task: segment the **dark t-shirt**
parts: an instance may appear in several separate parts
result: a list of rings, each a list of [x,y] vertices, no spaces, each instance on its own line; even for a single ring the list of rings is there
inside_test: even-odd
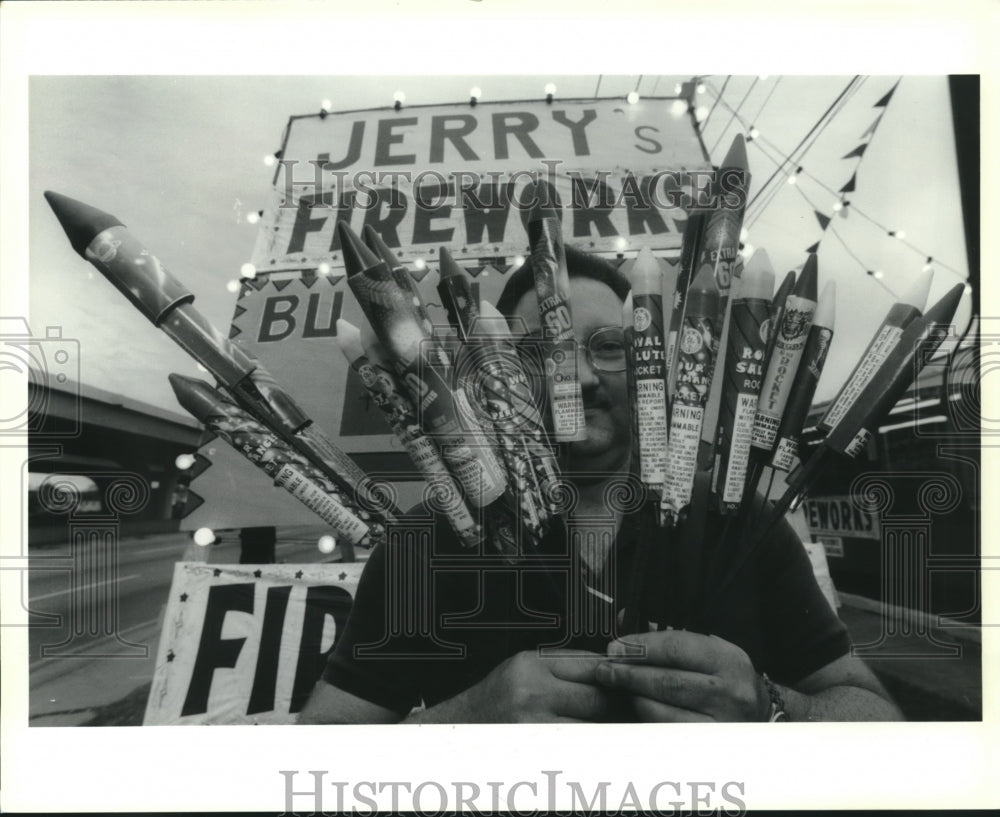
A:
[[[709,516],[702,537],[694,545],[699,571],[692,573],[691,559],[678,571],[678,555],[686,545],[668,540],[669,534],[651,524],[643,527],[635,515],[625,517],[600,578],[591,577],[568,543],[587,535],[559,525],[517,565],[511,565],[487,549],[462,549],[445,520],[421,515],[391,529],[388,544],[375,548],[363,573],[350,617],[324,672],[324,680],[350,693],[403,714],[422,702],[430,707],[477,683],[506,658],[524,650],[546,647],[604,652],[611,638],[624,634],[619,618],[626,598],[634,597],[639,539],[647,549],[638,573],[642,582],[644,629],[661,629],[685,614],[685,626],[723,638],[743,648],[758,670],[789,686],[849,651],[847,632],[818,587],[802,543],[784,521],[754,553],[709,604],[705,588],[717,587],[730,555],[723,551],[713,562],[714,548],[703,545],[721,541],[722,520]],[[671,583],[670,577],[700,575],[699,585]]]

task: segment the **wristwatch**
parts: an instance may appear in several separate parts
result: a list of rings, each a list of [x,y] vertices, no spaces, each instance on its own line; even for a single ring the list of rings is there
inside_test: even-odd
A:
[[[783,698],[779,689],[771,680],[766,673],[762,673],[761,677],[769,696],[770,701],[770,705],[767,722],[786,722],[791,721],[785,711],[785,706]]]

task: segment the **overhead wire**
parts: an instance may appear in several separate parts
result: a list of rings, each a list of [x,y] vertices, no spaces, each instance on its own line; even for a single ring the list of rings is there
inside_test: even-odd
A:
[[[756,76],[737,107],[732,113],[729,121],[720,133],[719,137],[711,149],[710,153],[714,154],[716,149],[728,131],[743,105],[744,105],[752,92],[759,79]],[[717,96],[717,100],[721,98]]]
[[[759,135],[752,140],[758,150],[777,166],[773,179],[786,164],[793,164],[796,168],[801,165],[765,137]],[[900,239],[896,239],[919,255],[932,260],[933,264],[952,273],[961,279],[964,275],[953,266],[944,262],[906,239]],[[780,189],[780,185],[768,192],[766,199],[752,214],[748,203],[746,220],[749,226],[757,220]],[[850,204],[852,211],[887,234],[891,233],[890,229],[856,205]],[[807,177],[828,192],[835,198],[843,198],[843,193],[834,190],[821,179],[804,168],[801,175]],[[783,158],[783,162],[777,162],[764,148],[765,144]],[[753,126],[741,117],[736,117],[747,131]],[[722,107],[733,110],[725,100],[721,100]],[[849,95],[854,95],[860,87],[860,83]],[[762,187],[755,199],[759,198],[764,189]],[[838,238],[843,244],[843,239],[838,234]],[[868,79],[864,76],[862,83]],[[810,146],[815,143],[814,139]]]

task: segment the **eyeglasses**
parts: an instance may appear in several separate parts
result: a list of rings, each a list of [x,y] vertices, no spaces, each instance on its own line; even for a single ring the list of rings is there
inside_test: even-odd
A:
[[[608,373],[620,373],[625,371],[627,366],[626,346],[623,328],[615,326],[606,326],[598,329],[591,333],[582,347],[588,362],[593,370]],[[545,356],[544,350],[549,340],[538,335],[533,334],[521,337],[516,343],[517,350],[522,359],[537,361],[543,360]],[[577,349],[581,348],[578,342]]]

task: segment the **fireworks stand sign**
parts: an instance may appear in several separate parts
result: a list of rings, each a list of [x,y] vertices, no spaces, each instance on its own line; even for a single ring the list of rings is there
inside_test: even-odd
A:
[[[229,336],[270,370],[319,426],[373,478],[391,486],[401,508],[419,502],[422,486],[404,452],[336,347],[336,319],[363,324],[363,314],[346,284],[336,224],[343,221],[359,234],[367,225],[375,229],[412,275],[435,323],[447,324],[436,291],[438,250],[443,245],[473,277],[475,295],[493,301],[528,249],[526,189],[535,180],[547,184],[561,204],[564,236],[569,244],[613,258],[647,246],[663,259],[679,255],[688,209],[694,199],[706,195],[712,170],[685,99],[659,98],[630,104],[622,100],[545,101],[388,109],[294,117],[288,123],[252,260],[256,275],[242,281]],[[212,439],[201,447],[185,529],[313,523],[308,511],[223,443]],[[240,501],[252,487],[254,503]]]
[[[180,561],[176,566],[144,721],[145,725],[190,724],[262,724],[291,723],[307,699],[347,618],[364,562],[341,565],[242,565],[224,566]]]

